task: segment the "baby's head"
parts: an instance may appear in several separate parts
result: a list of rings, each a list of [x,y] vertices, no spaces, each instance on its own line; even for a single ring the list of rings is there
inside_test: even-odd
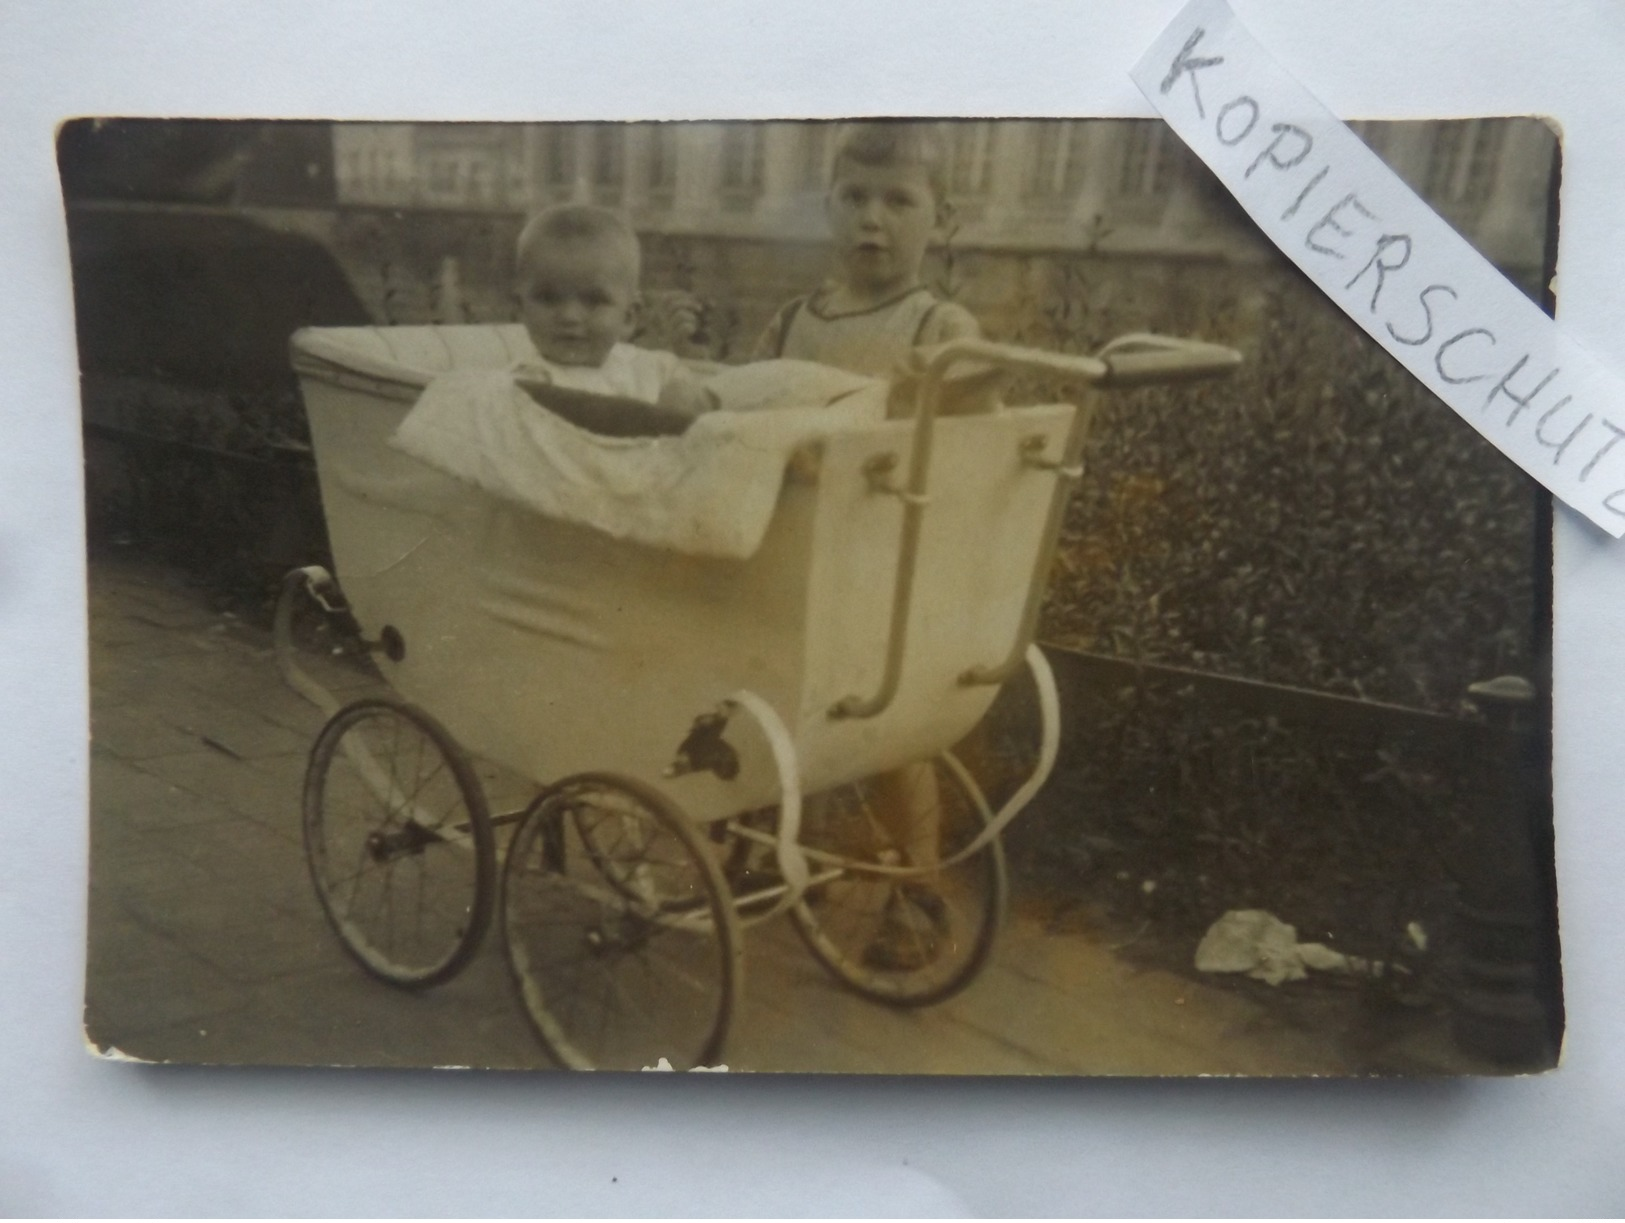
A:
[[[639,302],[640,249],[637,237],[624,219],[608,209],[582,205],[564,205],[539,213],[524,226],[517,243],[516,278],[521,318],[539,355],[562,366],[601,366],[614,345],[630,336]]]
[[[918,279],[925,252],[947,219],[945,154],[935,126],[924,122],[873,122],[851,125],[842,134],[835,157],[827,211],[843,280],[852,288],[873,292],[911,287]]]

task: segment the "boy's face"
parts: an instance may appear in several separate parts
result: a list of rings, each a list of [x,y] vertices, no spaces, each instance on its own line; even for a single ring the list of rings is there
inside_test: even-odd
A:
[[[538,353],[561,366],[601,366],[614,344],[627,338],[632,330],[637,302],[636,277],[629,260],[609,243],[560,244],[531,253],[518,271],[521,318]]]
[[[926,250],[939,230],[940,210],[925,167],[915,164],[871,166],[844,158],[837,163],[834,182],[826,205],[837,254],[849,287],[873,291],[907,288],[917,281]]]

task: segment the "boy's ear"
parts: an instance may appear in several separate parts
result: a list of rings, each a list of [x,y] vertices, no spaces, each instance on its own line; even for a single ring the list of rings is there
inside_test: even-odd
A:
[[[937,202],[935,226],[939,238],[944,237],[952,227],[956,216],[956,212],[953,202],[945,197]]]
[[[624,328],[623,340],[630,340],[642,330],[644,319],[644,300],[640,291],[631,301],[628,308],[626,322]]]

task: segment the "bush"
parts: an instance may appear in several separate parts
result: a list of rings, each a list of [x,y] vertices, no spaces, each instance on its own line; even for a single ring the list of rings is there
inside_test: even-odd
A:
[[[1245,365],[1224,383],[1122,392],[1103,399],[1053,571],[1041,637],[1100,652],[1443,710],[1453,709],[1468,684],[1503,673],[1531,671],[1537,487],[1285,263],[1230,274],[1231,290],[1168,296],[1166,286],[1106,276],[1081,257],[1054,261],[1048,284],[1032,294],[1012,338],[1062,350],[1087,351],[1116,333],[1151,329],[1231,343],[1244,351]],[[1066,392],[1034,383],[1019,393],[1050,398]]]

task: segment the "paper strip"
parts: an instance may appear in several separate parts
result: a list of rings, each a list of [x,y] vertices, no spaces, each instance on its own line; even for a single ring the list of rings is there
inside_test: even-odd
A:
[[[1436,394],[1535,479],[1616,539],[1625,528],[1625,384],[1586,354],[1271,57],[1247,32],[1223,0],[1195,0],[1182,11],[1133,71],[1135,82],[1178,135],[1203,159],[1270,238],[1346,312]]]

